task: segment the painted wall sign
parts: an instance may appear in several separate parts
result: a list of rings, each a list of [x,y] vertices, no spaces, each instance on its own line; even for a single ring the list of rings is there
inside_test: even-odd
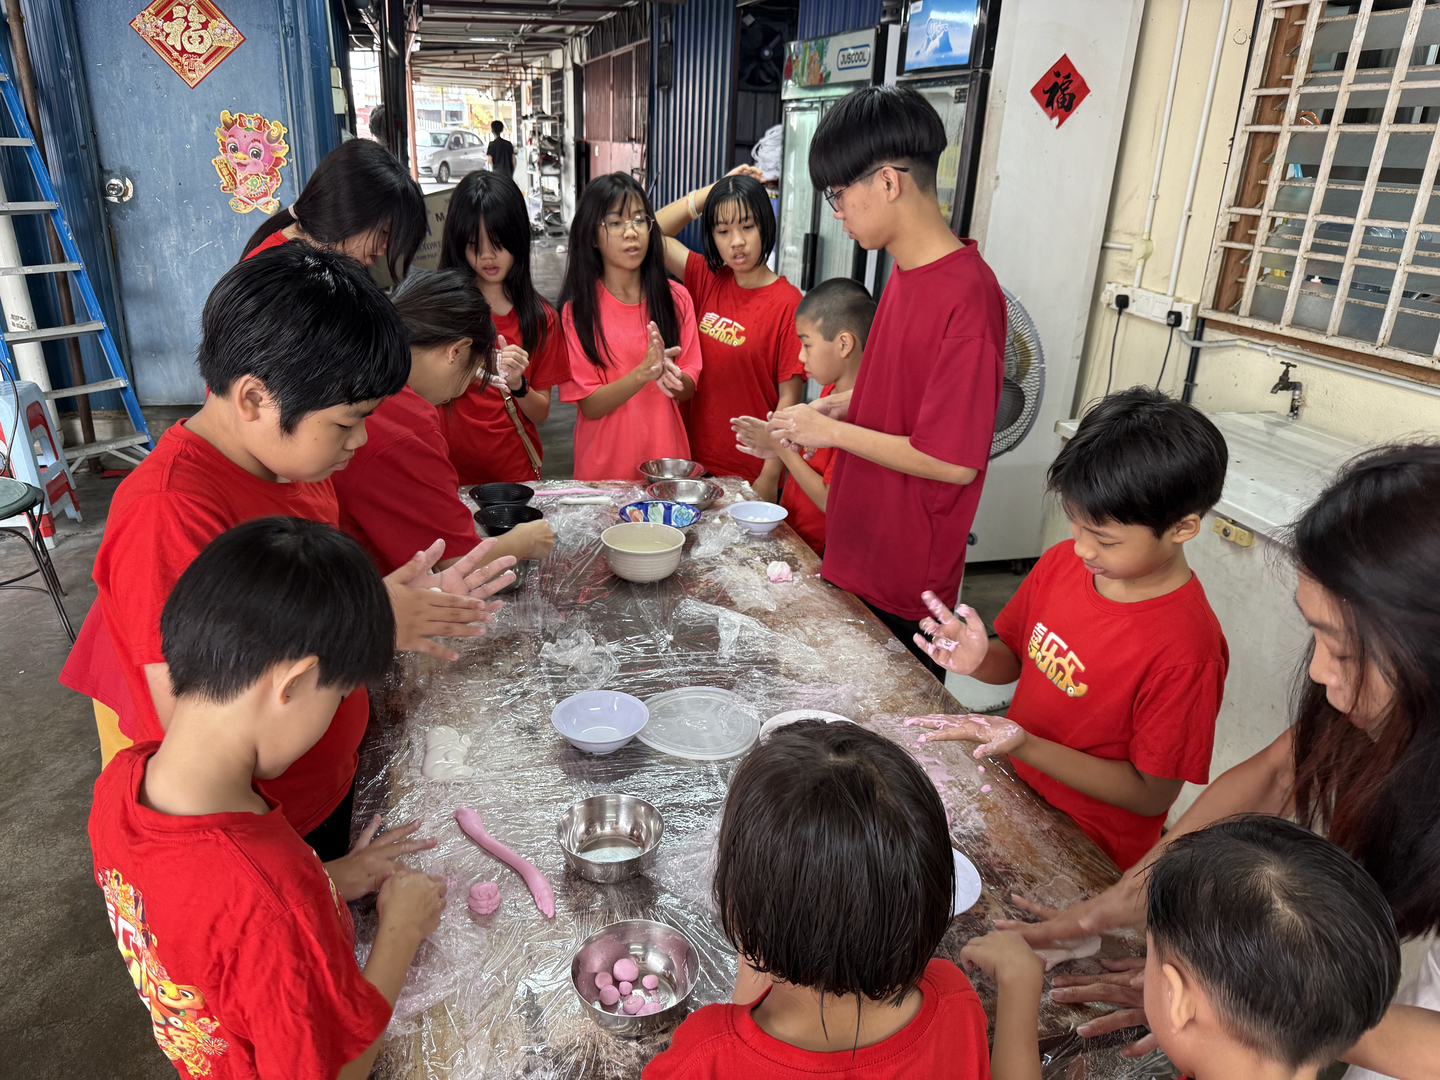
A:
[[[280,170],[286,163],[289,146],[285,141],[286,127],[277,121],[268,120],[260,114],[232,114],[225,109],[220,115],[220,126],[215,129],[220,152],[212,161],[221,181],[221,191],[233,194],[228,203],[237,213],[248,213],[256,208],[270,215],[281,207],[273,195],[283,182]]]
[[[133,28],[190,88],[194,88],[246,39],[211,0],[180,2],[176,0],[154,0],[129,23]]]
[[[788,43],[784,76],[786,88],[808,88],[838,83],[869,82],[872,78],[875,55],[875,30],[870,29]]]
[[[1067,121],[1078,106],[1090,93],[1089,87],[1067,55],[1062,54],[1061,58],[1047,69],[1044,75],[1031,89],[1031,94],[1044,112],[1054,123],[1057,129]]]

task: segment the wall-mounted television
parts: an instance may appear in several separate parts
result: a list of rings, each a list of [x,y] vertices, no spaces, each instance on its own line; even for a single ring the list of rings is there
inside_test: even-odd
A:
[[[905,38],[902,48],[900,73],[910,75],[940,69],[972,67],[972,47],[975,43],[980,0],[909,0]]]

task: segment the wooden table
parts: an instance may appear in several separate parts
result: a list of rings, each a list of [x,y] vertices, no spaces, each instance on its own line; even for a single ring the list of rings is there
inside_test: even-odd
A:
[[[570,748],[549,725],[550,711],[564,696],[600,685],[644,697],[679,686],[705,685],[731,689],[762,718],[793,708],[828,709],[848,716],[909,746],[936,783],[950,815],[952,840],[978,868],[985,886],[981,901],[953,922],[940,951],[951,958],[993,918],[1016,915],[1011,892],[1060,906],[1100,891],[1118,877],[1117,869],[1069,819],[1044,803],[1001,762],[987,761],[982,775],[964,743],[916,745],[917,729],[901,723],[907,716],[964,710],[853,596],[819,579],[819,560],[787,525],[770,536],[716,545],[726,506],[743,492],[739,480],[724,480],[727,496],[695,526],[678,573],[657,585],[632,585],[609,574],[597,536],[621,504],[642,495],[636,485],[589,484],[613,494],[615,506],[558,506],[555,498],[536,497],[560,536],[553,556],[532,568],[486,639],[463,645],[458,663],[406,656],[384,688],[372,689],[372,724],[362,754],[355,822],[379,810],[391,824],[418,818],[440,845],[414,859],[415,865],[451,879],[451,896],[441,928],[422,949],[396,1012],[380,1075],[405,1078],[502,1076],[633,1077],[669,1038],[615,1039],[588,1019],[569,982],[569,960],[581,940],[608,922],[652,917],[683,929],[701,950],[702,974],[692,1006],[728,999],[736,959],[714,924],[708,892],[716,815],[737,760],[700,764],[662,755],[637,741],[607,757],[595,757]],[[661,856],[651,874],[601,887],[566,873],[554,833],[559,815],[579,798],[617,789],[651,800],[666,819]],[[1056,1061],[1046,1072],[1058,1076],[1137,1076],[1107,1049],[1073,1058],[1082,1044],[1071,1029],[1096,1011],[1054,1004],[1044,999],[1040,1035]],[[534,860],[556,887],[557,915],[541,918],[520,879],[481,851],[454,825],[453,810],[463,805],[476,808],[494,836]],[[472,736],[470,780],[432,782],[419,772],[426,727],[444,723]],[[541,657],[548,643],[572,644],[581,630],[599,644],[588,672]],[[503,904],[496,915],[477,917],[465,905],[472,882],[498,880]],[[792,583],[771,584],[764,566],[781,558],[794,569]],[[1105,956],[1135,953],[1140,941],[1106,938]],[[374,934],[373,912],[357,919],[362,950]],[[993,1019],[993,986],[978,976],[976,985]],[[1066,970],[1100,970],[1092,960],[1070,962]]]

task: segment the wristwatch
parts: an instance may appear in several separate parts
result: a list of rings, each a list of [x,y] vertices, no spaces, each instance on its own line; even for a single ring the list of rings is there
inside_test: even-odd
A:
[[[511,391],[512,397],[523,397],[528,395],[529,391],[529,385],[526,377],[522,374],[521,386],[516,390]]]

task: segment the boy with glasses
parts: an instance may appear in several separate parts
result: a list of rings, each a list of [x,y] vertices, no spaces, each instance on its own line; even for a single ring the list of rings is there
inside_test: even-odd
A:
[[[1003,294],[974,241],[955,238],[940,211],[935,180],[947,136],[934,108],[912,88],[869,87],[843,98],[821,121],[810,149],[810,176],[850,235],[865,249],[885,248],[896,264],[879,301],[858,380],[850,395],[832,394],[821,407],[801,404],[775,412],[768,426],[772,436],[810,448],[834,447],[838,450],[826,508],[827,542],[822,573],[829,582],[855,593],[938,679],[945,671],[912,643],[920,620],[928,616],[919,594],[929,589],[951,606],[958,595],[968,537],[989,457],[1003,369],[1007,313]]]

